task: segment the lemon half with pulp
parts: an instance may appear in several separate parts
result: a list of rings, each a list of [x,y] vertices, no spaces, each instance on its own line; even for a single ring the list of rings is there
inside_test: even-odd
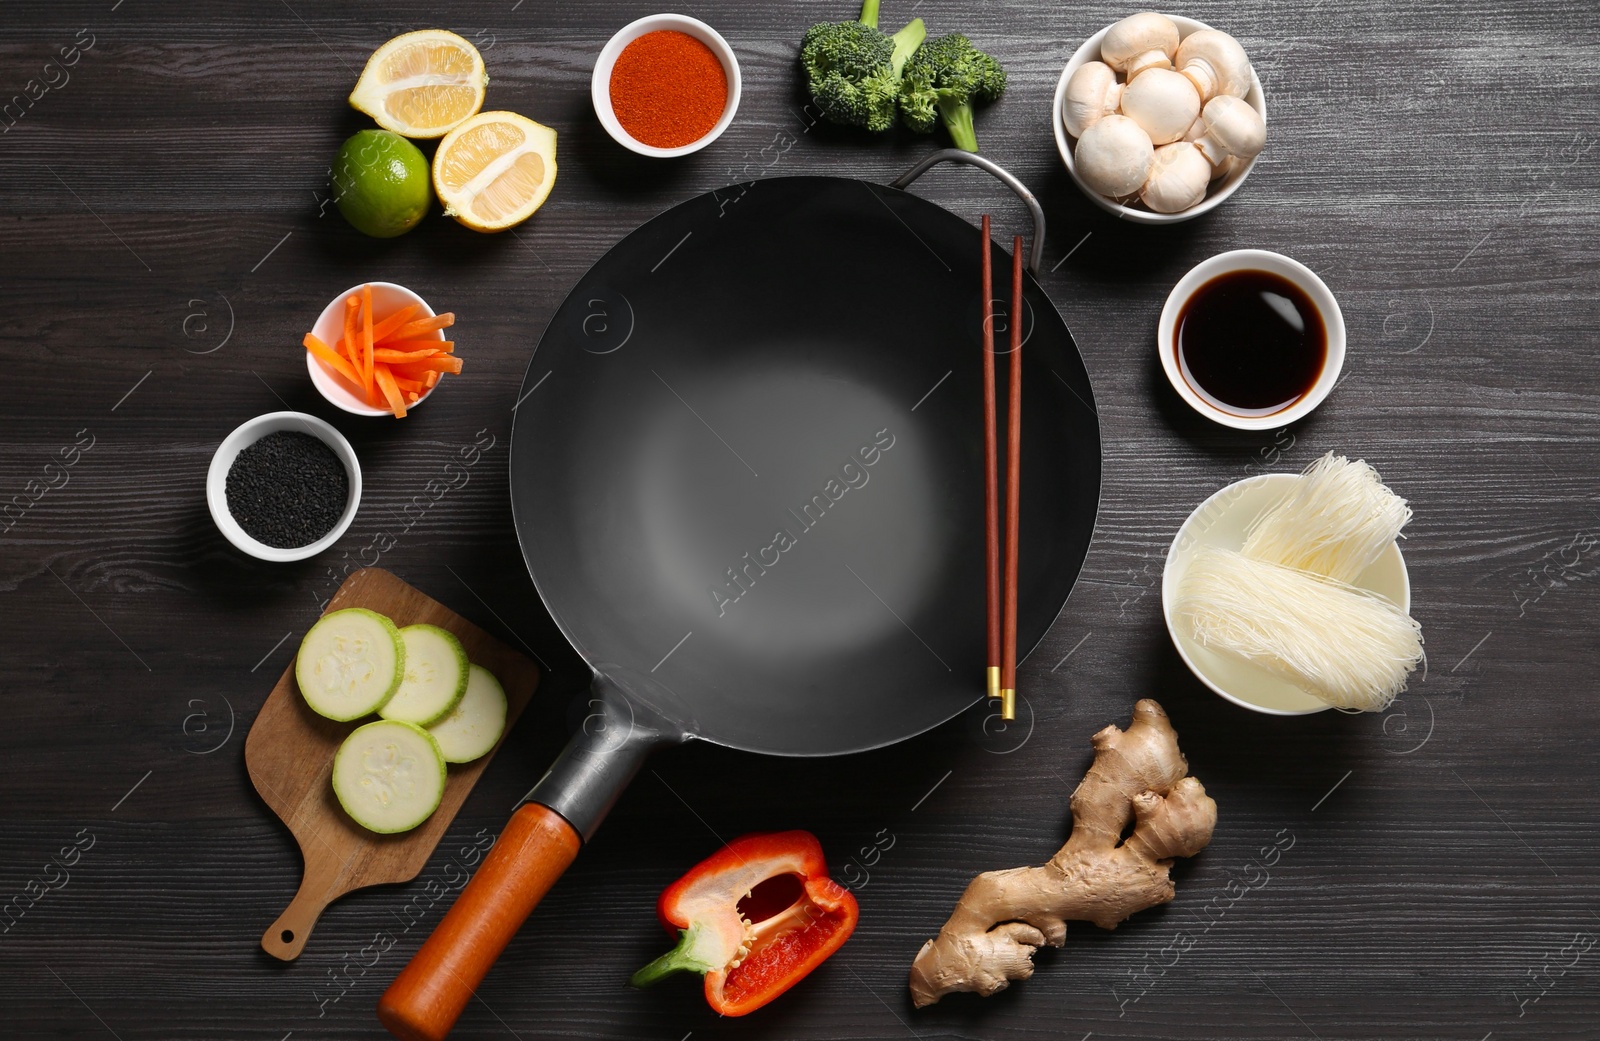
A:
[[[556,177],[556,131],[514,112],[494,111],[476,114],[450,132],[439,145],[432,164],[433,186],[448,215],[468,227],[483,233],[505,230],[527,219],[542,205],[550,193]]]
[[[380,46],[370,57],[349,99],[350,106],[371,116],[381,127],[409,138],[439,138],[479,111],[483,103],[488,78],[481,55],[469,41],[446,30],[422,30],[401,35]]]

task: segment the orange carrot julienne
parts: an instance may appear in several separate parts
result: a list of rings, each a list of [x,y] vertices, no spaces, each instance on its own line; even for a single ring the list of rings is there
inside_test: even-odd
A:
[[[375,361],[392,365],[409,363],[439,356],[445,353],[435,349],[428,349],[413,351],[404,351],[378,347],[375,351]]]
[[[451,339],[393,339],[377,345],[390,350],[439,350],[444,353],[456,353],[456,342]]]
[[[333,344],[334,352],[346,359],[359,374],[362,367],[360,354],[356,343],[342,336]]]
[[[348,372],[344,370],[333,370],[325,364],[324,369],[330,369],[329,374],[330,378],[349,394],[354,396],[357,401],[365,401],[365,394],[358,381],[349,379],[354,370],[346,361]],[[323,363],[319,359],[319,365]]]
[[[344,329],[343,346],[360,374],[359,384],[364,388],[367,382],[367,371],[363,360],[357,350],[360,300],[358,296],[352,295],[345,299]]]
[[[306,333],[303,343],[313,356],[353,384],[358,386],[361,382],[358,374],[348,361],[339,355],[312,334]]]
[[[376,383],[381,390],[387,402],[388,406],[397,419],[406,417],[406,407],[400,391],[388,366],[381,364],[375,364],[374,378]]]
[[[375,342],[380,342],[392,335],[395,331],[408,322],[416,312],[420,310],[420,305],[410,304],[392,313],[374,324],[373,334]]]
[[[398,375],[394,375],[395,381],[400,390],[412,393],[419,393],[425,389],[425,385],[421,381]]]
[[[435,317],[413,320],[400,327],[393,335],[397,339],[413,337],[425,333],[452,326],[455,319],[453,312],[446,312]]]
[[[369,383],[373,386],[374,396],[377,388],[375,384],[372,297],[370,284],[364,284],[361,289],[362,318],[361,322],[362,348]]]
[[[430,357],[402,363],[395,363],[395,367],[402,370],[401,374],[415,378],[416,373],[431,371],[440,372],[459,373],[462,368],[462,360],[451,355],[436,354]]]
[[[440,377],[440,373],[436,371],[429,371],[424,376],[423,381],[425,388],[430,389],[436,385]]]

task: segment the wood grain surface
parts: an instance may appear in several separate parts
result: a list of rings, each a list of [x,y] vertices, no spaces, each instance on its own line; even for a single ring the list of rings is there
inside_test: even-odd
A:
[[[505,741],[506,734],[487,754],[467,764],[451,764],[438,808],[419,827],[400,834],[378,835],[356,824],[340,806],[331,783],[334,757],[344,740],[363,721],[337,722],[313,713],[300,694],[292,658],[258,712],[244,743],[245,764],[255,790],[297,839],[304,865],[303,879],[287,909],[263,932],[261,947],[281,961],[299,957],[320,914],[330,902],[361,887],[411,881],[423,870],[477,781]],[[508,734],[533,695],[540,675],[533,662],[445,606],[381,568],[364,568],[349,576],[330,600],[327,611],[361,607],[388,616],[398,627],[423,623],[442,627],[460,639],[469,659],[498,678],[506,693]]]
[[[1020,721],[1002,730],[983,708],[908,744],[837,761],[776,760],[690,746],[654,760],[506,952],[462,1018],[456,1037],[682,1038],[1267,1039],[1592,1040],[1600,1017],[1600,698],[1595,697],[1600,619],[1600,27],[1592,5],[1556,0],[1197,2],[1181,11],[1238,34],[1257,63],[1269,106],[1269,145],[1244,188],[1209,216],[1171,228],[1130,227],[1096,210],[1067,179],[1049,130],[1050,94],[1071,50],[1131,6],[890,0],[884,18],[967,32],[1009,68],[1008,94],[977,120],[982,150],[1037,191],[1050,221],[1042,282],[1075,333],[1094,381],[1106,451],[1099,525],[1080,584],[1047,639],[1020,666]],[[361,3],[12,0],[0,15],[0,100],[21,95],[65,47],[79,56],[0,136],[0,340],[9,391],[0,396],[0,505],[22,499],[0,526],[0,1034],[16,1038],[298,1040],[384,1038],[372,1009],[524,793],[585,715],[585,673],[539,602],[515,544],[505,476],[511,414],[533,346],[561,300],[597,257],[644,220],[700,192],[770,176],[825,172],[887,182],[942,142],[897,131],[878,140],[812,123],[793,65],[805,25],[850,14],[848,2],[693,4],[736,48],[745,78],[739,118],[712,148],[670,164],[641,159],[610,143],[589,110],[589,68],[610,33],[654,8],[638,2]],[[542,663],[541,690],[416,881],[351,894],[328,909],[305,956],[286,966],[260,951],[258,937],[300,879],[295,843],[252,794],[241,747],[273,676],[347,574],[373,564],[392,571]],[[1330,448],[1369,459],[1417,511],[1405,547],[1429,670],[1387,714],[1283,719],[1246,714],[1188,676],[1163,630],[1158,592],[1162,555],[1183,517],[1216,488],[1254,472],[1296,470]],[[1040,861],[1059,846],[1093,731],[1126,718],[1140,695],[1159,699],[1221,814],[1212,846],[1175,870],[1178,899],[1108,932],[1077,926],[1029,980],[988,1001],[959,996],[914,1013],[904,986],[909,961],[977,871]],[[547,206],[512,235],[475,236],[436,213],[403,239],[365,240],[324,204],[333,151],[366,121],[343,102],[371,49],[402,30],[444,24],[484,48],[490,102],[558,128],[560,179]],[[1317,270],[1340,300],[1351,339],[1344,380],[1314,416],[1284,431],[1240,435],[1196,418],[1165,385],[1153,352],[1156,317],[1170,285],[1203,257],[1242,246],[1280,250]],[[815,976],[754,1017],[718,1020],[691,981],[635,993],[626,977],[665,948],[652,901],[684,869],[742,831],[811,828],[862,905],[860,930]],[[361,514],[337,547],[308,562],[269,566],[234,553],[210,524],[202,490],[210,452],[239,421],[286,405],[329,418],[355,443],[367,478]],[[397,281],[456,313],[465,373],[401,423],[335,414],[311,389],[297,342],[331,295],[363,278]],[[940,167],[913,188],[971,221],[993,211],[998,241],[1024,227],[1025,211],[979,172]]]

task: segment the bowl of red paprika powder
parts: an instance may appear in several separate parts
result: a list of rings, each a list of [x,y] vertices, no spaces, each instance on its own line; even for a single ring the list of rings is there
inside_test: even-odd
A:
[[[592,103],[602,125],[618,143],[638,154],[668,159],[695,152],[718,138],[733,119],[740,99],[741,77],[737,58],[725,39],[710,26],[689,16],[661,14],[638,19],[617,32],[599,53],[591,80]]]

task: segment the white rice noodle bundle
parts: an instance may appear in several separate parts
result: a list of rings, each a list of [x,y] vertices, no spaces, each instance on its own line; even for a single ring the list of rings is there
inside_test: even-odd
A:
[[[1197,645],[1255,665],[1337,708],[1381,712],[1406,688],[1407,678],[1423,657],[1420,625],[1385,597],[1322,576],[1258,560],[1227,550],[1201,546],[1196,550],[1178,587],[1175,616]]]
[[[1396,538],[1413,515],[1406,502],[1385,486],[1375,469],[1362,460],[1354,462],[1330,452],[1307,467],[1293,489],[1284,499],[1261,515],[1249,528],[1243,550],[1245,556],[1327,576],[1343,583],[1353,582]]]

